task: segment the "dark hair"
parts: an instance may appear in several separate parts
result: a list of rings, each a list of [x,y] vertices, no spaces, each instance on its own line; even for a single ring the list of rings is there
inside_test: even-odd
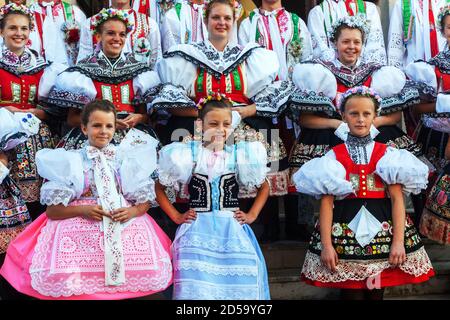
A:
[[[364,31],[359,28],[354,26],[350,26],[346,24],[341,24],[336,30],[332,36],[330,40],[335,43],[337,42],[341,34],[344,29],[359,30],[361,34],[362,43],[364,44],[365,40],[365,35]]]
[[[371,100],[373,102],[375,110],[374,110],[376,115],[378,115],[379,107],[380,109],[380,104],[376,99],[369,95],[364,94],[360,94],[356,93],[357,94],[353,94],[347,97],[341,102],[340,109],[341,113],[344,113],[345,111],[345,107],[348,101],[353,98],[356,97],[363,98],[367,98]]]
[[[445,26],[445,21],[446,17],[450,16],[450,12],[448,12],[448,13],[442,16],[439,22],[440,31],[442,35],[444,34]]]
[[[231,107],[232,109],[233,105],[230,100],[226,99],[216,100],[218,99],[214,99],[206,102],[203,106],[199,111],[199,118],[203,120],[207,113],[213,110],[214,109],[226,109],[230,111],[231,113]]]
[[[234,6],[234,1],[232,0],[211,0],[207,5],[205,11],[205,18],[208,19],[212,9],[216,4],[222,4],[230,6],[230,8],[232,9],[233,15],[232,13],[233,19],[234,21],[235,19],[235,14],[236,14]]]
[[[114,118],[117,119],[117,114],[116,109],[113,103],[107,100],[95,100],[85,105],[82,110],[81,117],[82,124],[85,126],[88,124],[90,115],[94,112],[97,111],[102,111],[108,113],[112,113],[114,114]]]
[[[22,12],[16,11],[11,11],[4,15],[3,17],[0,21],[0,30],[4,30],[8,18],[12,15],[19,15],[23,16],[27,18],[29,22],[29,26],[30,30],[31,30],[33,26],[33,22],[30,17],[30,16]]]
[[[127,33],[128,35],[127,23],[123,20],[119,18],[115,17],[111,17],[99,24],[95,29],[95,30],[97,34],[101,34],[102,33],[102,29],[105,23],[109,22],[110,21],[118,21],[124,24]]]

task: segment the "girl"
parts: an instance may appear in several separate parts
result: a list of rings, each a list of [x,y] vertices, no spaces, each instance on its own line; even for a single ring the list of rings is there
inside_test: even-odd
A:
[[[428,167],[406,150],[398,150],[373,140],[375,133],[371,132],[382,98],[372,90],[366,87],[357,87],[347,91],[342,97],[340,108],[348,130],[343,138],[344,142],[332,148],[324,157],[311,160],[307,163],[295,174],[294,179],[299,192],[321,197],[320,216],[311,240],[302,271],[302,278],[309,284],[320,287],[343,288],[343,298],[360,299],[381,299],[383,294],[382,288],[426,281],[434,274],[431,264],[411,219],[406,215],[402,191],[416,193],[427,186]]]
[[[105,99],[113,102],[118,112],[117,132],[113,139],[114,144],[120,143],[129,128],[135,128],[154,135],[153,130],[147,125],[148,121],[145,104],[150,101],[155,93],[160,82],[157,73],[149,68],[146,63],[139,62],[132,53],[123,53],[128,33],[133,31],[130,17],[125,11],[112,9],[104,9],[91,20],[93,33],[101,45],[101,50],[80,61],[76,66],[68,69],[59,75],[55,86],[50,93],[49,102],[59,107],[54,109],[55,113],[59,113],[63,110],[68,110],[67,121],[68,125],[73,128],[62,140],[58,146],[67,149],[75,149],[83,147],[87,138],[81,133],[80,126],[81,122],[80,117],[81,109],[86,103],[95,99]]]
[[[188,143],[175,142],[161,149],[160,156],[159,181],[156,186],[157,200],[161,207],[175,223],[180,224],[173,243],[174,287],[174,299],[210,299],[214,300],[269,299],[268,279],[264,258],[252,230],[248,225],[255,221],[268,197],[269,189],[266,179],[266,153],[263,145],[259,142],[240,142],[234,145],[224,145],[232,133],[231,122],[231,102],[227,97],[219,96],[205,98],[199,104],[199,117],[203,125],[203,142],[195,141]],[[169,201],[165,193],[164,186],[175,186],[179,183],[188,184],[190,198],[188,211],[182,214],[175,209]],[[238,199],[238,185],[257,187],[258,191],[254,203],[248,212],[240,211]]]
[[[30,33],[34,27],[33,23],[34,15],[27,7],[12,3],[0,8],[0,30],[4,41],[0,54],[0,91],[1,95],[0,108],[5,108],[13,113],[20,112],[30,112],[42,120],[38,133],[30,136],[26,142],[9,151],[8,155],[11,160],[10,176],[17,184],[20,189],[23,198],[26,202],[32,218],[36,218],[44,209],[39,205],[39,192],[42,180],[37,174],[35,162],[35,153],[42,148],[52,148],[54,144],[49,128],[45,122],[48,118],[46,114],[41,108],[41,103],[48,95],[49,90],[54,84],[56,75],[63,70],[64,66],[55,63],[50,66],[34,51],[27,48]]]
[[[125,299],[149,295],[166,289],[172,283],[172,267],[169,254],[170,240],[146,212],[155,196],[154,185],[151,175],[156,168],[156,140],[138,130],[130,130],[118,148],[110,144],[115,130],[116,114],[114,104],[103,100],[86,104],[82,114],[82,132],[87,135],[89,143],[85,148],[75,151],[60,149],[39,151],[37,158],[38,173],[46,179],[41,192],[41,203],[48,205],[47,213],[41,216],[10,244],[5,261],[0,273],[18,292],[41,299]]]

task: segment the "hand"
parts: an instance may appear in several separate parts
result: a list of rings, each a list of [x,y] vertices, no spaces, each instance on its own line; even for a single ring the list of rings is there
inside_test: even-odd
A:
[[[142,123],[144,119],[144,115],[142,114],[129,114],[126,118],[122,120],[128,127],[129,128],[134,128],[137,124]]]
[[[246,213],[240,210],[238,210],[234,212],[234,217],[241,225],[245,224],[249,224],[253,223],[256,219],[257,218],[256,215],[250,213]]]
[[[137,209],[134,207],[128,207],[126,208],[121,208],[117,209],[112,212],[112,220],[116,222],[120,222],[122,223],[126,222],[135,217],[138,215]]]
[[[3,108],[7,108],[5,109],[13,113],[18,112],[30,112],[28,111],[29,110],[25,111],[13,106],[6,106]]]
[[[257,105],[253,104],[251,105],[250,105],[242,107],[233,107],[232,110],[238,112],[241,117],[241,119],[243,119],[257,115],[256,114],[256,106]]]
[[[334,124],[333,128],[335,129],[339,129],[338,128],[343,122],[343,121],[335,119],[334,120]]]
[[[397,267],[406,261],[406,255],[404,245],[403,243],[397,243],[393,242],[391,246],[390,251],[389,260],[388,260],[392,267]]]
[[[116,122],[116,129],[121,130],[127,129],[129,128],[128,124],[124,122],[124,120],[117,119]]]
[[[88,206],[88,210],[84,213],[84,215],[86,218],[98,221],[102,221],[103,220],[103,216],[110,217],[111,217],[109,213],[105,212],[100,205],[96,205],[98,206]]]
[[[8,164],[8,158],[6,154],[2,152],[0,152],[0,161],[6,168]]]
[[[191,223],[196,220],[197,216],[197,214],[194,209],[189,209],[189,210],[182,214],[179,214],[176,219],[175,223],[180,224],[187,223]]]
[[[337,271],[336,270],[336,267],[338,263],[339,262],[337,253],[332,245],[328,245],[328,246],[323,247],[321,254],[321,262],[329,269],[333,272]]]

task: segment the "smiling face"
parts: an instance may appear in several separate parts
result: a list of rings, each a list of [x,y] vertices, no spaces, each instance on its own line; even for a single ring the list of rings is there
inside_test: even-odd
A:
[[[209,111],[206,114],[203,118],[203,141],[206,143],[207,147],[216,150],[222,149],[226,141],[230,135],[232,131],[232,121],[231,110],[227,108],[214,108]]]
[[[127,31],[125,23],[122,21],[114,19],[111,19],[100,25],[100,31],[98,35],[99,40],[101,43],[104,54],[109,58],[115,58],[119,57],[125,44],[127,36]]]
[[[450,15],[446,15],[444,19],[442,25],[442,31],[443,35],[446,40],[448,45],[450,45]]]
[[[354,65],[360,57],[362,49],[363,43],[362,35],[361,30],[357,29],[343,28],[340,33],[335,44],[337,49],[339,61],[346,65]]]
[[[343,113],[343,120],[348,124],[351,134],[358,137],[365,137],[370,133],[370,129],[376,116],[375,109],[375,104],[371,98],[358,96],[355,96],[348,99],[345,105],[345,110]]]
[[[19,55],[23,52],[28,41],[30,33],[30,20],[27,16],[20,14],[8,14],[4,23],[3,27],[1,30],[1,34],[4,39],[4,43],[9,50]]]
[[[89,114],[89,119],[86,125],[82,123],[81,128],[83,132],[88,138],[90,145],[96,147],[100,149],[108,145],[112,139],[115,131],[115,124],[116,120],[113,112],[108,112],[97,110]]]
[[[210,41],[219,41],[223,40],[228,39],[233,27],[234,19],[234,13],[232,7],[226,4],[218,3],[213,5],[206,19],[206,22]]]
[[[113,8],[120,9],[127,9],[131,8],[130,4],[130,0],[113,0],[111,1],[111,5]]]

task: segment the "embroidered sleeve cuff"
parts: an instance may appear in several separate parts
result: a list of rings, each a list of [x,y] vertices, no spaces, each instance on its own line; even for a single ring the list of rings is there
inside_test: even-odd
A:
[[[411,82],[408,82],[400,92],[391,96],[383,98],[380,108],[380,115],[390,114],[394,112],[400,111],[420,102],[420,97],[419,92],[416,87],[413,86]]]
[[[81,109],[81,108],[92,100],[89,97],[80,93],[71,92],[65,90],[55,89],[50,92],[48,99],[48,103],[52,104],[59,107],[66,108],[70,107],[77,108]]]
[[[67,207],[68,205],[75,196],[75,191],[61,184],[56,183],[52,182],[45,182],[41,189],[40,203],[44,205],[59,205],[61,204]]]
[[[276,117],[280,115],[287,107],[287,103],[290,97],[294,90],[294,84],[290,81],[278,81],[273,83],[258,93],[253,99],[256,105],[257,115],[267,117]]]
[[[197,104],[187,96],[185,91],[183,87],[173,85],[168,83],[163,85],[161,89],[154,99],[152,105],[155,108],[159,109],[182,108],[195,108]]]

